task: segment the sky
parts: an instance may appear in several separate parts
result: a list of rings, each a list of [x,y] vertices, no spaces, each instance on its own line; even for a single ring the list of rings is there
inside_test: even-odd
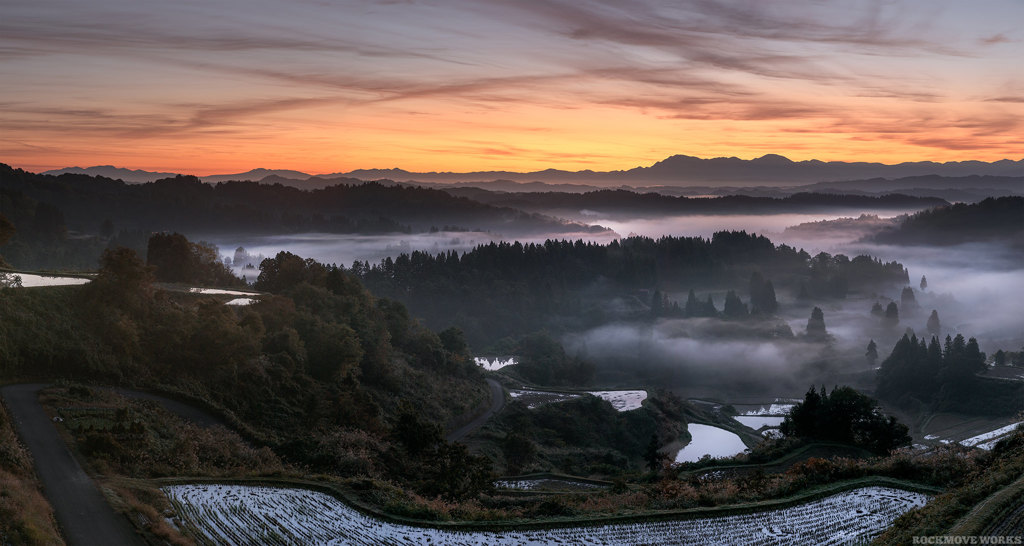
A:
[[[751,158],[774,152],[790,158],[878,162],[1024,159],[1024,0],[943,1],[571,0],[330,1],[315,0],[0,0],[0,162],[34,171],[71,166],[109,165],[202,175],[239,172],[260,167],[324,174],[363,168],[402,168],[412,171],[540,170],[545,168],[610,170],[649,165],[673,154]]]

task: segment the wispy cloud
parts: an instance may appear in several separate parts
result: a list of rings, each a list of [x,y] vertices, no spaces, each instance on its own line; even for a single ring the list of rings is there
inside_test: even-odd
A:
[[[48,139],[96,138],[115,146],[134,141],[214,137],[269,143],[283,131],[306,134],[311,142],[338,142],[340,132],[361,131],[400,140],[403,111],[443,123],[420,123],[407,114],[408,133],[432,139],[431,146],[412,147],[425,154],[451,153],[483,158],[513,158],[519,153],[539,161],[604,161],[604,156],[544,149],[588,135],[580,116],[562,116],[567,111],[618,111],[629,128],[613,144],[621,149],[634,140],[634,154],[655,154],[676,146],[671,134],[743,129],[745,146],[785,144],[788,150],[812,150],[822,136],[839,135],[900,145],[905,150],[1004,150],[1020,131],[1023,101],[1015,93],[1009,52],[1018,41],[1014,30],[995,32],[984,14],[955,2],[874,1],[829,2],[732,0],[549,0],[353,1],[349,2],[204,0],[143,4],[129,0],[31,2],[13,0],[0,20],[0,62],[6,63],[0,94],[17,106],[0,110],[0,130],[23,135],[27,145],[39,146]],[[508,122],[512,112],[550,110],[531,124]],[[999,25],[1024,10],[1014,2],[995,0],[1003,10]],[[500,134],[507,141],[471,142],[471,132]],[[545,146],[538,146],[531,136],[541,122],[547,123]],[[698,148],[673,151],[705,155]]]
[[[1002,33],[998,33],[980,39],[980,42],[985,45],[993,45],[1005,43],[1009,43],[1014,41]]]

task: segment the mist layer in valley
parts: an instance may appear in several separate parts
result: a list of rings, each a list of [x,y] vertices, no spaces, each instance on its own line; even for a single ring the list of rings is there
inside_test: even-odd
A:
[[[917,211],[913,209],[864,211],[842,209],[821,213],[698,215],[672,216],[652,216],[625,221],[602,217],[589,211],[581,211],[580,220],[590,224],[608,227],[610,231],[536,233],[528,236],[507,236],[499,232],[467,231],[439,231],[413,234],[397,233],[371,235],[324,233],[317,232],[270,236],[256,235],[227,236],[220,234],[200,235],[195,238],[216,243],[224,256],[233,259],[235,249],[242,246],[249,255],[269,257],[281,251],[287,251],[323,262],[349,266],[356,260],[374,263],[387,257],[396,258],[399,254],[415,251],[435,253],[451,251],[465,252],[481,244],[503,241],[529,243],[542,243],[546,240],[581,240],[604,244],[624,236],[638,235],[657,239],[662,236],[689,236],[710,237],[717,231],[730,230],[764,234],[776,242],[789,242],[782,234],[787,227],[809,222],[838,219],[859,214],[877,215],[883,218],[893,218]],[[791,239],[812,253],[825,249],[815,243],[816,236]],[[838,243],[846,243],[854,238],[852,234],[838,233],[831,236]],[[238,273],[245,273],[240,269],[247,263],[232,263]]]
[[[932,247],[885,245],[863,242],[868,235],[914,211],[839,211],[822,214],[728,215],[643,218],[630,222],[596,221],[619,232],[656,238],[665,235],[707,236],[725,229],[766,233],[774,242],[804,249],[812,256],[822,251],[852,257],[866,254],[887,261],[896,260],[907,266],[914,302],[903,302],[902,285],[876,291],[851,292],[844,298],[803,301],[795,290],[779,288],[779,307],[773,318],[732,321],[704,318],[646,318],[643,298],[611,299],[598,314],[607,319],[558,334],[567,352],[592,362],[597,368],[595,382],[607,386],[660,385],[695,396],[725,395],[734,400],[800,396],[811,384],[852,384],[869,391],[873,386],[875,370],[901,336],[909,330],[923,337],[963,334],[978,339],[982,349],[992,355],[996,350],[1018,350],[1024,343],[1024,318],[1016,310],[1014,295],[1024,292],[1024,266],[1009,248],[995,243]],[[355,260],[375,262],[415,250],[437,253],[454,250],[460,253],[502,237],[482,232],[438,232],[418,235],[401,234],[370,236],[311,234],[214,241],[225,251],[242,245],[250,255],[272,256],[281,249],[329,263],[350,264]],[[815,305],[823,311],[828,338],[806,336],[807,321]],[[899,307],[899,320],[894,324],[871,312],[874,305],[886,308],[891,301]],[[710,296],[720,310],[727,290],[720,287],[697,290],[700,300]],[[581,233],[576,238],[606,245],[615,236]],[[687,296],[685,290],[665,291],[664,298],[681,305]],[[870,339],[876,342],[880,358],[872,361],[864,356]],[[928,331],[928,319],[934,308],[942,322],[938,330]],[[737,289],[740,299],[748,303],[749,294]],[[545,234],[522,242],[543,242]],[[921,276],[926,277],[926,288],[920,287]],[[785,228],[805,223],[801,230]],[[871,216],[855,221],[862,212]],[[468,327],[453,320],[451,325]],[[549,234],[558,239],[566,234]]]

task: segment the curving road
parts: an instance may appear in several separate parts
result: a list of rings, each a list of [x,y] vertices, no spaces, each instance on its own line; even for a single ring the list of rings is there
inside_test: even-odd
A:
[[[227,422],[220,418],[203,410],[185,403],[159,395],[147,392],[131,390],[116,387],[113,391],[122,396],[135,399],[154,401],[166,410],[194,423],[203,428],[207,428],[215,426],[221,426],[225,428],[230,428]]]
[[[446,435],[446,440],[450,443],[459,441],[481,427],[495,414],[503,408],[505,401],[505,396],[503,387],[495,380],[487,378],[486,381],[490,387],[491,399],[491,406],[482,414],[470,422]]]
[[[0,387],[0,392],[19,436],[33,458],[35,469],[66,541],[70,546],[145,545],[144,541],[135,531],[126,517],[117,513],[112,509],[94,481],[87,475],[72,454],[38,401],[38,391],[49,385],[43,384],[24,384]],[[170,411],[205,427],[224,424],[222,420],[194,407],[158,395],[122,389],[115,389],[120,395],[156,401]],[[499,382],[486,378],[491,395],[490,407],[470,422],[445,436],[448,442],[459,441],[481,427],[505,405],[505,393]]]
[[[59,435],[55,427],[38,402],[37,392],[47,386],[40,384],[2,386],[0,391],[19,436],[32,456],[36,471],[42,483],[45,495],[53,507],[57,521],[68,545],[141,545],[145,544],[125,517],[116,513],[110,506],[94,481],[87,476]]]

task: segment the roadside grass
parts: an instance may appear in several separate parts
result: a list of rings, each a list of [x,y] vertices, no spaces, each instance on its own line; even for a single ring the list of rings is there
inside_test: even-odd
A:
[[[978,456],[979,462],[976,468],[962,477],[959,484],[938,496],[921,509],[910,512],[895,521],[893,525],[876,540],[881,544],[909,544],[914,536],[962,535],[983,534],[987,527],[997,522],[1018,506],[1024,493],[1024,431],[1016,431],[1013,436],[1000,441],[991,452],[984,452]]]
[[[55,519],[52,508],[43,495],[29,456],[17,438],[5,408],[0,404],[0,544],[53,545],[60,545],[64,544]]]
[[[950,529],[950,535],[991,535],[985,531],[996,525],[1024,503],[1024,474],[1020,479],[999,490],[981,502]]]

